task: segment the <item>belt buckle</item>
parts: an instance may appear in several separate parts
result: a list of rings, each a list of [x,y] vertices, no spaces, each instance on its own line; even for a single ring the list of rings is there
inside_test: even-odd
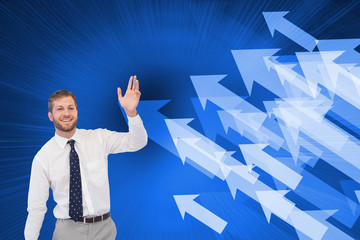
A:
[[[86,223],[87,223],[86,220],[88,219],[92,219],[92,222],[89,223],[94,223],[95,222],[95,218],[98,216],[94,216],[90,218],[83,217],[83,221],[81,222]],[[104,215],[106,214],[102,215],[101,216],[101,221],[105,220],[104,219]]]
[[[95,217],[88,218],[84,217],[83,217],[83,223],[87,223],[86,220],[88,219],[92,219],[92,221],[88,223],[94,223],[95,221]]]

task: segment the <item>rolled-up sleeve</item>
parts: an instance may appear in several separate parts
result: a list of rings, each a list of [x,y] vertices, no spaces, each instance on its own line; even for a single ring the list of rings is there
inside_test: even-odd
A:
[[[24,235],[26,240],[34,240],[38,239],[39,234],[44,218],[44,216],[47,210],[46,203],[48,199],[49,195],[49,191],[50,183],[49,178],[47,172],[44,167],[40,161],[40,159],[35,156],[32,165],[30,181],[28,197],[28,209],[27,207],[28,215],[25,226]]]
[[[139,115],[133,117],[128,117],[128,121],[129,131],[127,132],[120,132],[110,131],[106,130],[105,135],[105,147],[107,154],[112,153],[131,152],[139,150],[146,146],[148,139],[147,133],[145,129],[142,121]]]

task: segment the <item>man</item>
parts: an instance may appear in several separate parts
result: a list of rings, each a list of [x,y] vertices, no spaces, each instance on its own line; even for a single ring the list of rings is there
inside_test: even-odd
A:
[[[54,199],[57,204],[53,212],[57,220],[52,240],[74,240],[91,239],[102,240],[115,239],[116,233],[116,227],[110,216],[110,201],[108,175],[108,165],[107,158],[108,154],[139,150],[147,144],[147,134],[142,122],[136,110],[140,98],[139,83],[135,76],[131,76],[124,97],[118,87],[118,99],[128,118],[129,132],[125,133],[114,132],[105,129],[85,130],[76,128],[78,112],[76,98],[71,92],[64,90],[57,91],[50,96],[48,104],[49,108],[48,117],[55,125],[55,136],[48,141],[35,156],[32,165],[28,199],[28,214],[24,234],[26,240],[37,239],[47,210],[46,204],[49,194],[49,186],[52,190]]]

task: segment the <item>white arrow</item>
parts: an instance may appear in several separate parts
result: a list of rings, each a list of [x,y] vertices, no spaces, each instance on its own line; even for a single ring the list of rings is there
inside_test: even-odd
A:
[[[271,33],[273,37],[274,35],[274,31],[276,30],[283,34],[309,51],[313,51],[315,47],[318,42],[318,40],[298,27],[297,26],[286,19],[283,17],[289,12],[287,11],[283,11],[281,12],[263,12],[263,15]]]
[[[199,204],[194,201],[195,198],[199,196],[199,194],[195,195],[174,195],[174,198],[181,214],[181,215],[184,220],[185,215],[185,211],[186,212],[206,225],[214,230],[220,234],[221,234],[227,224],[227,222],[217,216]]]

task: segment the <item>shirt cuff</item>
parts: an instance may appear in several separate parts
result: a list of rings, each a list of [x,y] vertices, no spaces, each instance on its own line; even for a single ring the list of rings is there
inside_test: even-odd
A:
[[[128,125],[135,125],[142,124],[142,121],[138,113],[135,117],[131,117],[127,116],[128,120]]]

